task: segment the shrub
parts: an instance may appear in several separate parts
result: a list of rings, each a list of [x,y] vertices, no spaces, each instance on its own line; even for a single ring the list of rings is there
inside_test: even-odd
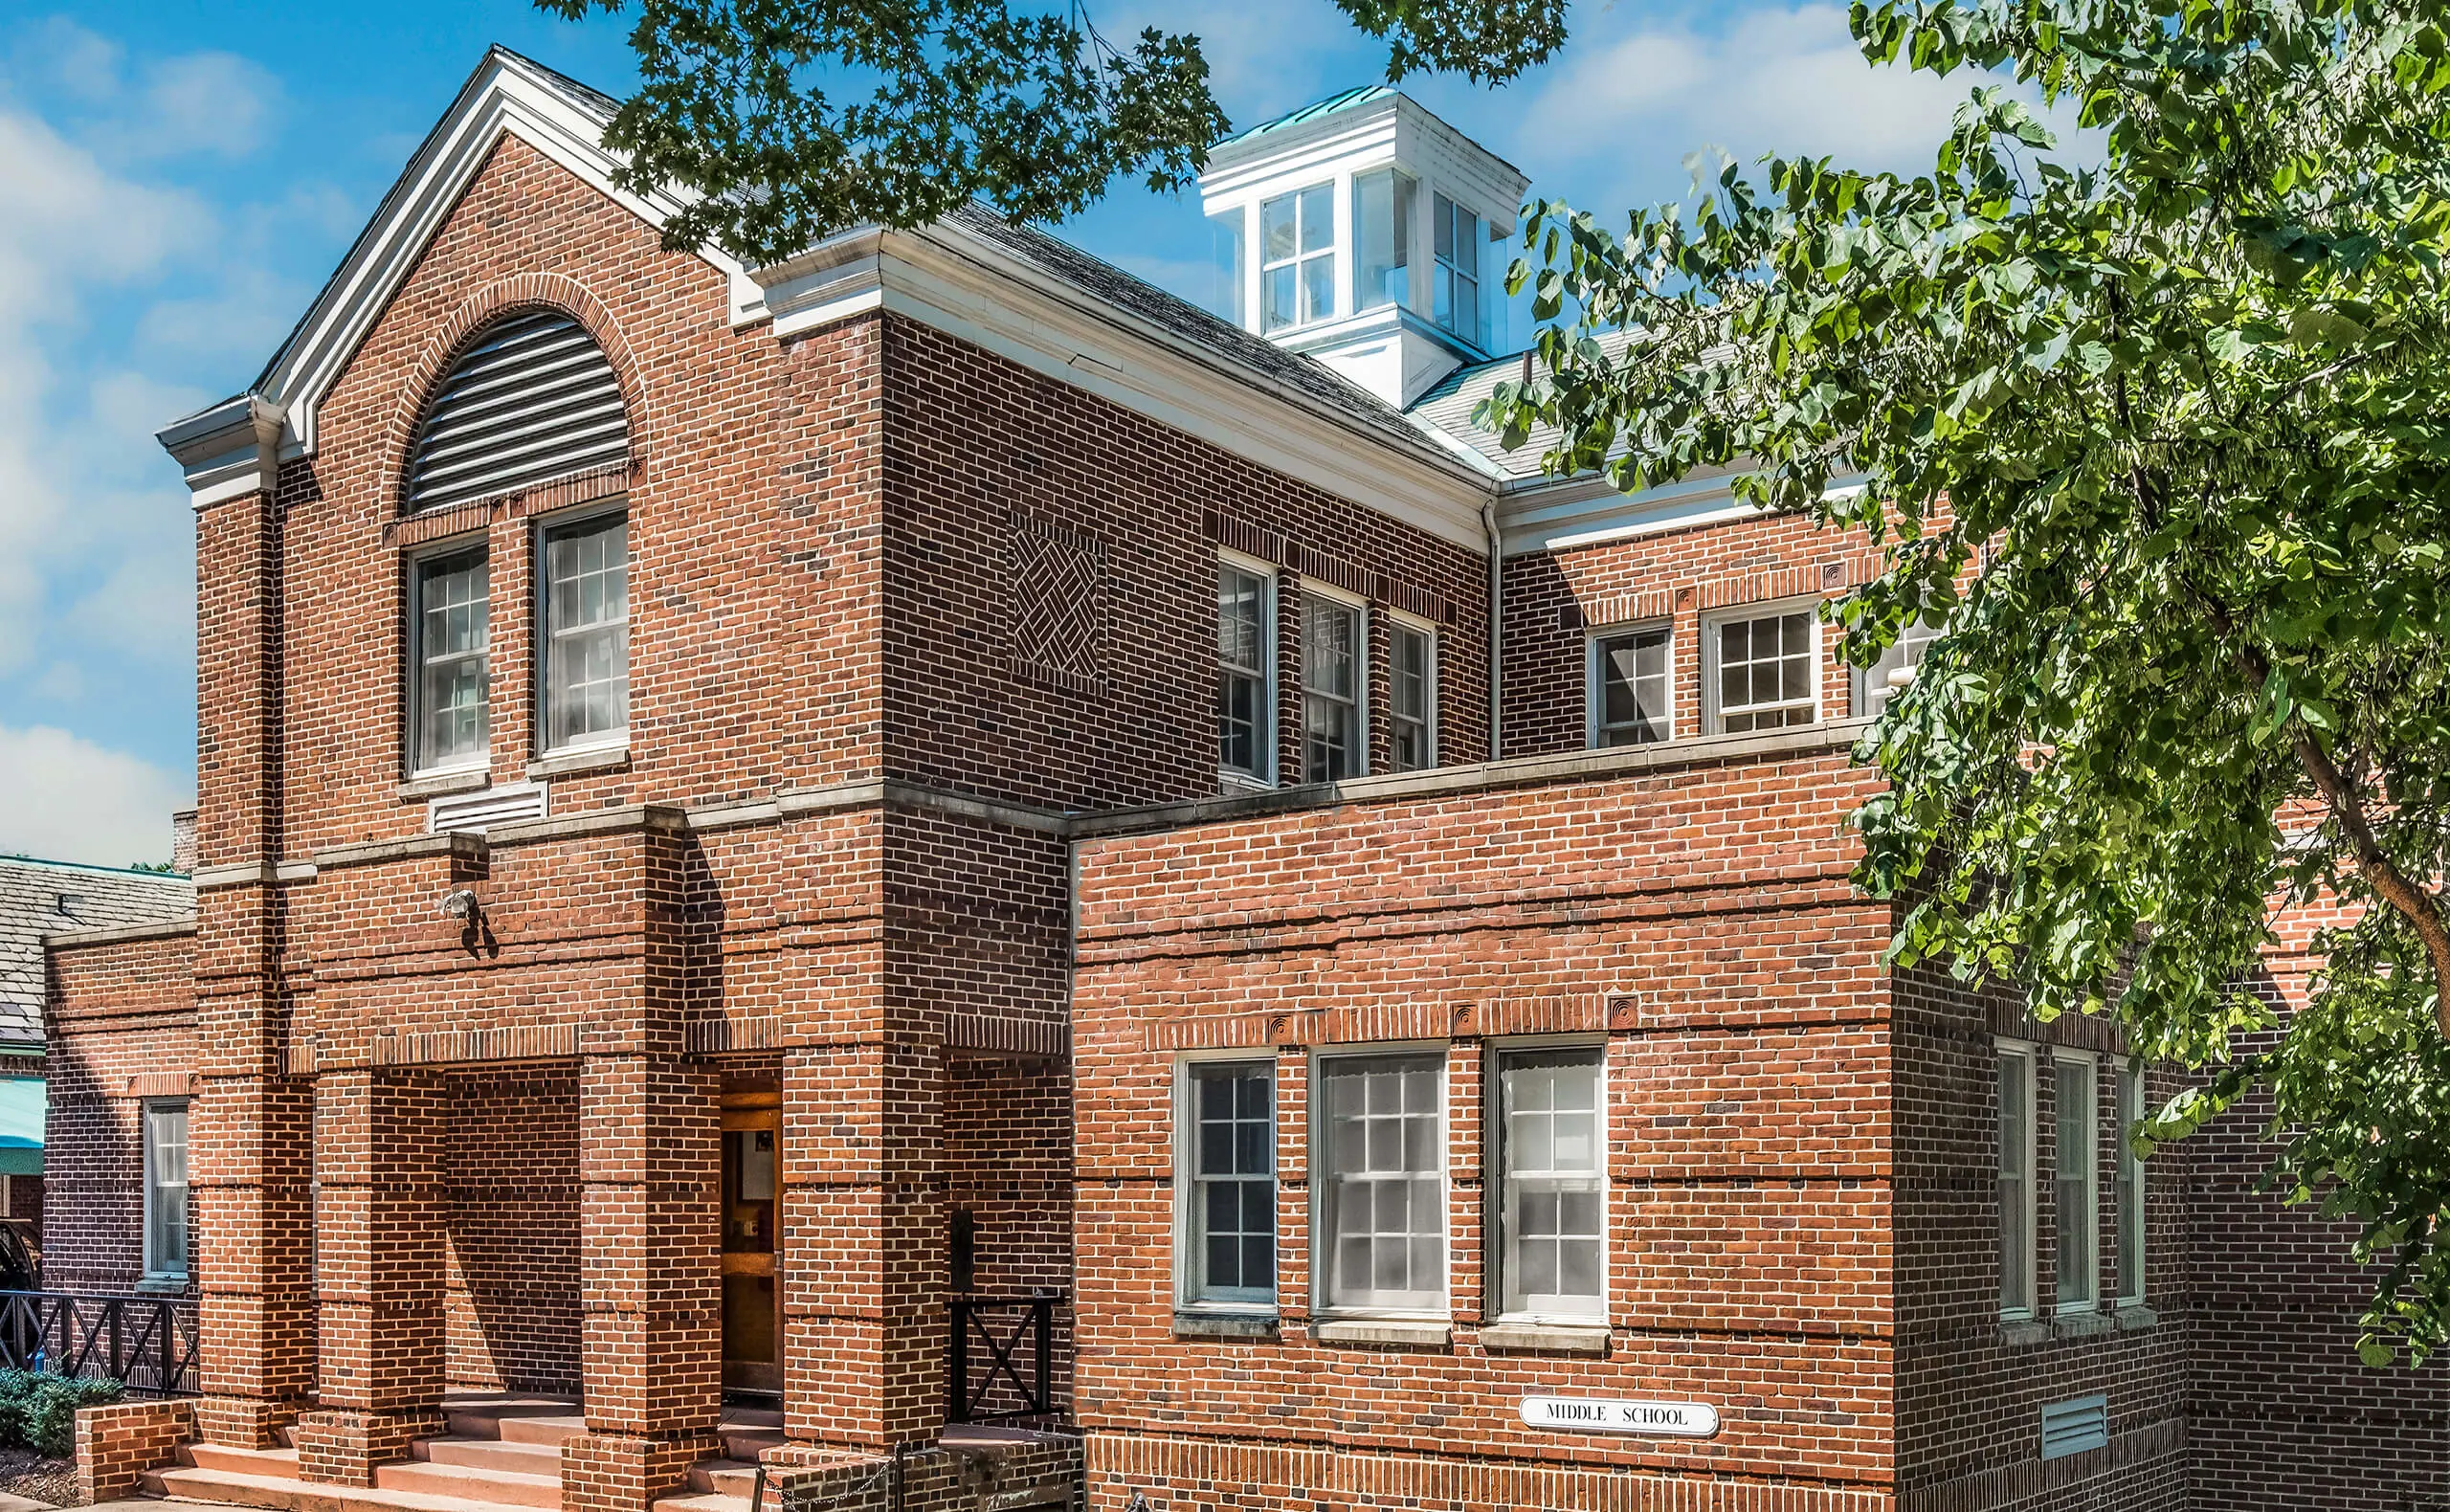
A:
[[[7,1428],[6,1418],[16,1416],[20,1426],[11,1440],[48,1457],[64,1458],[74,1455],[76,1411],[81,1407],[104,1405],[122,1400],[125,1389],[117,1381],[96,1378],[76,1379],[48,1375],[35,1378],[29,1394],[13,1403],[14,1412],[0,1405],[0,1429]],[[0,1381],[0,1403],[8,1404],[6,1381]]]

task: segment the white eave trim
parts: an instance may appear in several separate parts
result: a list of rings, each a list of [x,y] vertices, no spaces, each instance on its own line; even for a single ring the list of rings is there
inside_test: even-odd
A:
[[[831,239],[790,262],[756,272],[779,340],[879,308],[907,317],[1334,495],[1436,535],[1479,556],[1488,549],[1480,511],[1495,480],[1428,434],[1412,446],[1341,413],[1312,395],[1245,368],[1045,273],[948,220],[918,232],[862,230]]]
[[[1564,478],[1533,478],[1507,490],[1499,506],[1502,552],[1506,556],[1581,548],[1667,531],[1758,517],[1768,511],[1733,496],[1734,472],[1657,486],[1629,495],[1616,493],[1597,473]],[[1834,480],[1826,494],[1835,500],[1861,490],[1864,481],[1857,475]]]
[[[679,203],[664,194],[642,198],[614,187],[612,176],[618,160],[601,145],[602,121],[515,59],[498,53],[487,58],[401,177],[397,197],[325,288],[279,361],[256,391],[286,414],[283,457],[311,454],[316,448],[319,405],[423,254],[502,135],[515,135],[652,226],[660,227]],[[711,247],[698,255],[729,278],[731,321],[736,327],[764,318],[762,293],[738,263]]]
[[[256,395],[242,394],[174,423],[159,432],[156,438],[181,463],[196,508],[276,486],[284,429],[282,411]]]

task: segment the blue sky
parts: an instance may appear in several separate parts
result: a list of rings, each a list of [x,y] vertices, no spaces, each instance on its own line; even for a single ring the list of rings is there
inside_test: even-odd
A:
[[[203,3],[80,4],[46,12],[38,0],[0,22],[0,850],[116,865],[167,857],[167,812],[193,796],[192,523],[176,469],[150,439],[158,425],[244,386],[278,344],[487,45],[499,41],[617,95],[634,81],[622,18],[554,21],[519,0]],[[1968,82],[1867,70],[1845,36],[1843,6],[1766,0],[1688,6],[1621,0],[1581,7],[1562,60],[1499,92],[1441,78],[1408,81],[1407,90],[1529,173],[1534,192],[1607,211],[1685,193],[1696,150],[1827,152],[1862,167],[1922,167]],[[1383,56],[1325,0],[1095,0],[1092,16],[1111,38],[1151,24],[1203,34],[1221,102],[1240,125],[1383,74]],[[1205,294],[1206,235],[1194,204],[1127,187],[1062,232],[1095,252],[1195,299]]]

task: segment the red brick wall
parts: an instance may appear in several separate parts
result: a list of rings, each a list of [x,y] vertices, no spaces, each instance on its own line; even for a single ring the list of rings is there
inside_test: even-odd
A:
[[[579,1251],[584,1234],[578,1164],[579,1104],[577,1080],[567,1073],[516,1068],[458,1074],[450,1078],[446,1157],[448,1263],[444,1302],[449,1354],[445,1374],[455,1390],[576,1393],[582,1378],[578,1351],[581,1319]]]
[[[145,1098],[188,1096],[196,1047],[191,980],[192,934],[53,949],[50,958],[52,1002],[48,1011],[47,1119],[44,1185],[49,1216],[43,1257],[43,1281],[49,1289],[86,1292],[131,1291],[144,1275],[141,1116]]]
[[[1569,550],[1517,554],[1504,562],[1503,755],[1517,757],[1581,748],[1587,744],[1587,648],[1590,631],[1661,620],[1672,624],[1675,736],[1701,734],[1703,618],[1722,610],[1789,598],[1831,596],[1873,575],[1878,562],[1851,538],[1823,534],[1800,517],[1776,517],[1685,528]],[[1851,712],[1852,672],[1838,659],[1838,636],[1832,627],[1822,627],[1821,705],[1825,719],[1846,718]]]
[[[1447,1506],[1616,1496],[1627,1476],[1736,1480],[1746,1506],[1879,1504],[1891,1480],[1891,1285],[1885,914],[1850,895],[1841,817],[1867,790],[1826,748],[1753,760],[1679,762],[1514,789],[1380,800],[1080,845],[1080,962],[1075,995],[1082,1422],[1089,1432],[1093,1504],[1120,1509],[1136,1489],[1163,1507],[1272,1504],[1305,1452],[1335,1451],[1339,1502]],[[1379,1040],[1443,1045],[1448,1056],[1451,1348],[1325,1345],[1309,1331],[1304,1094],[1310,1050]],[[1611,1126],[1611,1353],[1605,1358],[1503,1353],[1485,1345],[1478,1142],[1481,1057],[1492,1040],[1562,1029],[1606,1034]],[[1170,1102],[1178,1050],[1248,1044],[1278,1068],[1280,1336],[1262,1341],[1177,1337],[1172,1325]],[[1521,1396],[1549,1392],[1712,1401],[1725,1420],[1709,1440],[1582,1437],[1527,1431],[1516,1416]],[[1452,1472],[1426,1468],[1460,1453],[1496,1462]]]

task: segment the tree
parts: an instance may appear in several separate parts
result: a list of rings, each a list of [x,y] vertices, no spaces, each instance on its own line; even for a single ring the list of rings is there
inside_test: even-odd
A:
[[[976,197],[1020,219],[1063,219],[1096,202],[1119,174],[1140,174],[1152,189],[1179,189],[1205,165],[1207,145],[1225,134],[1228,121],[1211,94],[1197,37],[1145,29],[1125,51],[1106,41],[1077,0],[1067,13],[1014,8],[1005,0],[640,0],[631,39],[643,87],[618,109],[604,141],[626,160],[616,178],[634,192],[681,186],[692,198],[663,228],[664,245],[681,251],[714,244],[753,266],[782,261],[828,234],[858,224],[921,225]],[[1335,0],[1361,29],[1391,44],[1390,79],[1417,68],[1459,71],[1477,79],[1503,80],[1546,58],[1564,41],[1566,0]],[[534,0],[540,10],[572,19],[627,10],[630,0]]]
[[[2385,1261],[2365,1323],[2368,1358],[2424,1357],[2450,1337],[2450,939],[2442,893],[2450,818],[2450,401],[2442,261],[2450,233],[2450,41],[2426,0],[1856,0],[1849,24],[1873,63],[1966,76],[1971,94],[1927,174],[1911,178],[1797,159],[1726,171],[1706,199],[1632,213],[1621,235],[1563,203],[1536,206],[1509,286],[1534,286],[1540,371],[1500,387],[1483,416],[1520,437],[1537,420],[1562,427],[1552,470],[1605,469],[1627,489],[1733,462],[1744,496],[1880,543],[1887,570],[1835,609],[1848,658],[1866,666],[1918,616],[1947,627],[1860,748],[1890,779],[1862,815],[1864,884],[1906,902],[1893,958],[2019,984],[2038,1013],[2114,1012],[2139,1056],[2209,1069],[2203,1084],[2148,1121],[2143,1143],[2178,1138],[2252,1094],[2268,1098],[2283,1192],[2360,1220],[2359,1256]],[[975,193],[1020,216],[1060,216],[1092,201],[1118,171],[1178,185],[1221,125],[1195,38],[1144,33],[1129,55],[1105,47],[1082,16],[1014,18],[996,0],[935,0],[879,12],[836,0],[641,0],[634,39],[647,83],[611,128],[634,187],[675,182],[702,196],[665,235],[769,262],[854,221],[918,224]],[[1360,27],[1390,41],[1390,78],[1424,67],[1503,80],[1564,45],[1563,0],[1337,0]],[[2281,908],[2339,901],[2305,1006],[2285,1016],[2257,985]],[[2011,80],[2084,127],[2071,155],[2006,86]],[[832,77],[879,80],[868,101],[837,108],[823,91]],[[621,0],[537,0],[568,15]],[[1594,336],[1637,331],[1614,356]]]
[[[2423,0],[2038,0],[1858,4],[1851,27],[1870,60],[1983,77],[1927,176],[1868,175],[1818,160],[1769,160],[1756,181],[1729,169],[1705,200],[1632,214],[1621,237],[1564,205],[1540,206],[1510,283],[1534,285],[1543,372],[1499,389],[1488,412],[1517,437],[1538,418],[1564,427],[1553,468],[1606,468],[1629,489],[1739,461],[1743,495],[1881,542],[1887,570],[1836,609],[1849,659],[1865,666],[1917,615],[1946,628],[1861,748],[1891,780],[1860,816],[1870,889],[1909,900],[1892,956],[2019,983],[2039,1013],[2114,1012],[2140,1056],[2212,1069],[2203,1085],[2148,1120],[2143,1144],[2181,1136],[2255,1090],[2270,1097],[2281,1190],[2360,1221],[2359,1257],[2387,1261],[2363,1325],[2369,1361],[2439,1348],[2450,1324],[2450,942],[2441,891],[2450,833],[2450,345],[2442,260],[2450,246],[2450,37]],[[2286,1016],[2256,987],[2278,907],[2336,902],[2350,911],[2319,934],[2309,1001]],[[2073,168],[1999,75],[2076,111],[2100,146],[2096,165]],[[1641,334],[1612,359],[1592,333],[1615,326]]]

